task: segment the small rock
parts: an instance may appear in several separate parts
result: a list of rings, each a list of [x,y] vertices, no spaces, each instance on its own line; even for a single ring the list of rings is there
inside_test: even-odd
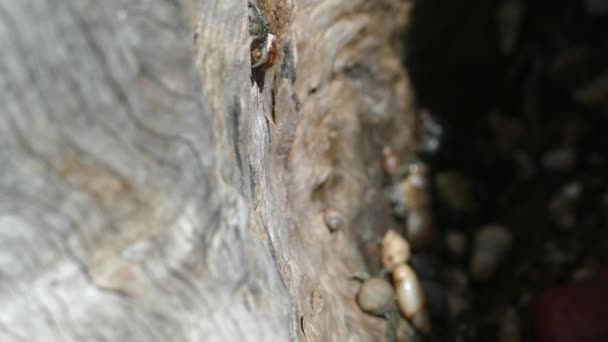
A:
[[[466,253],[467,243],[465,235],[457,231],[451,230],[446,233],[445,241],[448,251],[453,255],[461,257]]]
[[[497,21],[498,27],[500,48],[503,55],[508,56],[512,54],[517,44],[525,14],[525,2],[521,0],[510,0],[508,1],[501,1],[497,12]]]
[[[468,276],[464,270],[457,268],[450,268],[444,270],[442,273],[442,281],[444,285],[446,294],[446,301],[450,317],[454,318],[470,308],[470,304],[467,298],[469,283]]]
[[[499,325],[499,329],[498,342],[521,342],[521,331],[519,318],[516,311],[514,307],[509,307],[502,315],[500,319]]]
[[[392,285],[386,279],[378,277],[373,277],[364,281],[357,295],[357,301],[362,310],[373,315],[382,315],[394,309],[395,305],[394,293]]]
[[[468,290],[469,284],[469,280],[467,275],[465,271],[461,269],[457,268],[451,268],[443,271],[442,279],[447,291],[454,294],[460,295],[464,295]]]
[[[599,272],[600,266],[599,262],[593,258],[589,258],[584,260],[582,265],[575,270],[573,274],[573,280],[580,280],[590,278]]]
[[[451,293],[446,293],[446,300],[450,317],[455,318],[470,308],[470,304],[463,296]]]
[[[473,185],[469,178],[462,174],[454,171],[444,171],[436,175],[434,181],[439,196],[451,209],[461,211],[472,212],[477,206],[473,194]]]
[[[562,228],[571,228],[575,225],[576,221],[576,215],[571,203],[567,199],[562,196],[558,195],[553,198],[550,202],[548,207],[549,213],[554,222]]]
[[[547,153],[544,157],[542,162],[544,167],[549,170],[559,171],[563,171],[571,169],[574,165],[576,160],[576,155],[573,149],[568,147],[563,147],[551,151]]]
[[[566,184],[562,190],[562,192],[563,196],[567,198],[569,200],[574,201],[581,197],[582,191],[582,186],[580,182],[576,181]]]
[[[483,226],[476,234],[473,244],[473,248],[470,266],[470,271],[474,279],[479,280],[489,280],[494,274],[497,267],[504,257],[511,246],[512,242],[512,235],[509,230],[502,226],[494,224]]]
[[[579,199],[582,193],[582,185],[578,182],[575,181],[568,184],[563,187],[558,194],[551,199],[549,205],[549,212],[554,221],[563,228],[571,228],[576,222],[576,216],[574,206],[575,202]]]

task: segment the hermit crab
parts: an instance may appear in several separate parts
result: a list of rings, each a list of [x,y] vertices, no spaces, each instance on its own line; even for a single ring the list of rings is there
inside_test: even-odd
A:
[[[277,38],[273,34],[269,33],[267,20],[257,5],[250,1],[248,1],[249,32],[253,39],[250,49],[251,53],[252,64],[251,68],[267,69],[274,64],[278,56],[278,47]]]

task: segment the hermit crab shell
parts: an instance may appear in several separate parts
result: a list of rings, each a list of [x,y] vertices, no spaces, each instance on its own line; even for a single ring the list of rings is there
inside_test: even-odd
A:
[[[273,66],[278,58],[278,41],[276,37],[272,34],[268,34],[266,40],[262,41],[262,42],[254,40],[251,47],[251,61],[252,65],[258,64],[263,55],[262,51],[265,47],[267,51],[267,58],[266,62],[257,68],[265,70]]]
[[[395,289],[397,301],[401,312],[403,316],[410,320],[415,327],[421,332],[426,333],[430,331],[431,327],[430,319],[426,304],[426,298],[423,289],[419,280],[413,269],[409,266],[405,264],[399,264],[393,271],[393,282]]]
[[[393,230],[390,230],[386,232],[381,244],[381,252],[382,264],[385,269],[391,270],[400,264],[405,263],[410,259],[410,247],[408,242],[400,234]]]

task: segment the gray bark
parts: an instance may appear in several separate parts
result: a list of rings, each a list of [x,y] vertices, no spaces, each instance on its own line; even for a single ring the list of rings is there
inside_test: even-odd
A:
[[[311,1],[269,0],[261,4],[271,23],[271,31],[279,37],[282,54],[277,64],[266,72],[263,88],[251,82],[246,0],[78,1],[13,0],[0,3],[0,293],[0,341],[369,341],[384,336],[384,322],[361,313],[353,299],[358,286],[347,275],[366,268],[364,246],[387,227],[381,204],[379,157],[382,144],[391,144],[403,152],[411,145],[411,93],[400,59],[399,33],[404,29],[409,2],[348,0]],[[346,228],[332,235],[323,224],[322,209],[328,206],[341,210]]]

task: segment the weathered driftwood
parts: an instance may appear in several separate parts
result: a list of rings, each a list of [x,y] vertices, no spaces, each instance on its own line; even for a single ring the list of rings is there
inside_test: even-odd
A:
[[[280,63],[266,72],[263,88],[251,82],[246,0],[133,1],[129,0],[27,1],[13,0],[0,3],[0,288],[0,341],[370,341],[384,336],[383,320],[363,315],[353,300],[357,287],[347,276],[365,267],[361,246],[387,228],[381,204],[379,157],[382,144],[392,144],[402,152],[411,142],[411,93],[400,59],[400,38],[410,5],[407,1],[330,0],[324,1],[259,0],[281,45]],[[344,214],[344,230],[331,234],[323,223],[322,210],[329,205]]]

